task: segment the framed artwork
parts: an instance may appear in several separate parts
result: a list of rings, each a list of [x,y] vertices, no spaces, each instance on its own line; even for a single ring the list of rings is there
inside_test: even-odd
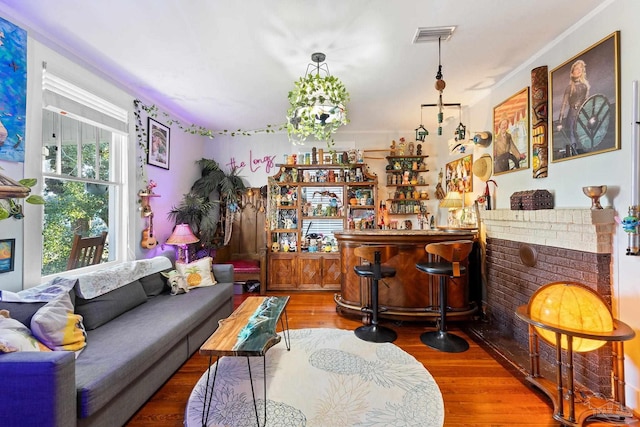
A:
[[[473,155],[468,155],[451,162],[447,163],[445,168],[446,174],[445,176],[446,192],[455,191],[468,193],[473,190],[472,168],[473,160]]]
[[[2,84],[0,88],[0,160],[12,162],[24,162],[25,154],[26,103],[27,85],[27,32],[8,21],[0,17],[0,80]]]
[[[170,148],[170,128],[160,123],[149,117],[148,120],[148,130],[147,163],[154,166],[160,167],[165,169],[169,169]]]
[[[0,242],[0,273],[10,272],[14,270],[15,246],[15,239],[2,239]]]
[[[493,164],[494,174],[497,175],[529,168],[529,88],[527,87],[510,97],[494,108],[493,115],[493,130],[494,134],[493,151]]]
[[[554,69],[550,73],[551,97],[551,121],[552,161],[557,162],[620,149],[619,84],[619,32],[616,31]]]

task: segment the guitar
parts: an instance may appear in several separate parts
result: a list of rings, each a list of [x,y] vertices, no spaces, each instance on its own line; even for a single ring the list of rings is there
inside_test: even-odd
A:
[[[153,229],[153,212],[149,217],[149,226],[142,231],[142,239],[141,244],[142,248],[151,249],[157,246],[158,242],[154,236]]]

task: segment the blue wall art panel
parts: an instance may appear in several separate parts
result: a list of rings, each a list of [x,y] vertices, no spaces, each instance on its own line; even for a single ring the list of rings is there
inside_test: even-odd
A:
[[[0,132],[0,160],[16,162],[24,162],[25,144],[26,91],[27,75],[27,32],[0,17],[0,83]]]

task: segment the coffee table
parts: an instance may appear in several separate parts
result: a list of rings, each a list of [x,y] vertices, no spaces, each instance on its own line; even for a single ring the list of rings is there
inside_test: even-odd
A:
[[[220,320],[218,329],[214,332],[200,348],[200,354],[209,356],[209,368],[207,372],[207,385],[209,382],[212,362],[215,355],[216,363],[211,390],[206,386],[202,418],[202,426],[206,427],[216,379],[220,356],[239,356],[247,358],[247,362],[257,425],[260,426],[249,357],[263,357],[263,369],[265,408],[265,425],[266,423],[266,366],[265,355],[270,348],[280,342],[281,338],[275,331],[278,321],[280,321],[287,350],[290,350],[290,341],[286,306],[289,300],[290,296],[278,296],[260,297],[256,296],[247,298],[228,318]]]

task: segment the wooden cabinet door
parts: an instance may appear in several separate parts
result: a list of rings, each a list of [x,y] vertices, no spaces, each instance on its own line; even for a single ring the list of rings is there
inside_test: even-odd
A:
[[[299,289],[318,290],[339,290],[341,282],[340,261],[338,254],[330,254],[325,255],[315,255],[311,256],[300,255],[298,271],[299,271]]]
[[[268,288],[270,290],[292,290],[297,288],[298,268],[295,253],[279,253],[269,255]]]

